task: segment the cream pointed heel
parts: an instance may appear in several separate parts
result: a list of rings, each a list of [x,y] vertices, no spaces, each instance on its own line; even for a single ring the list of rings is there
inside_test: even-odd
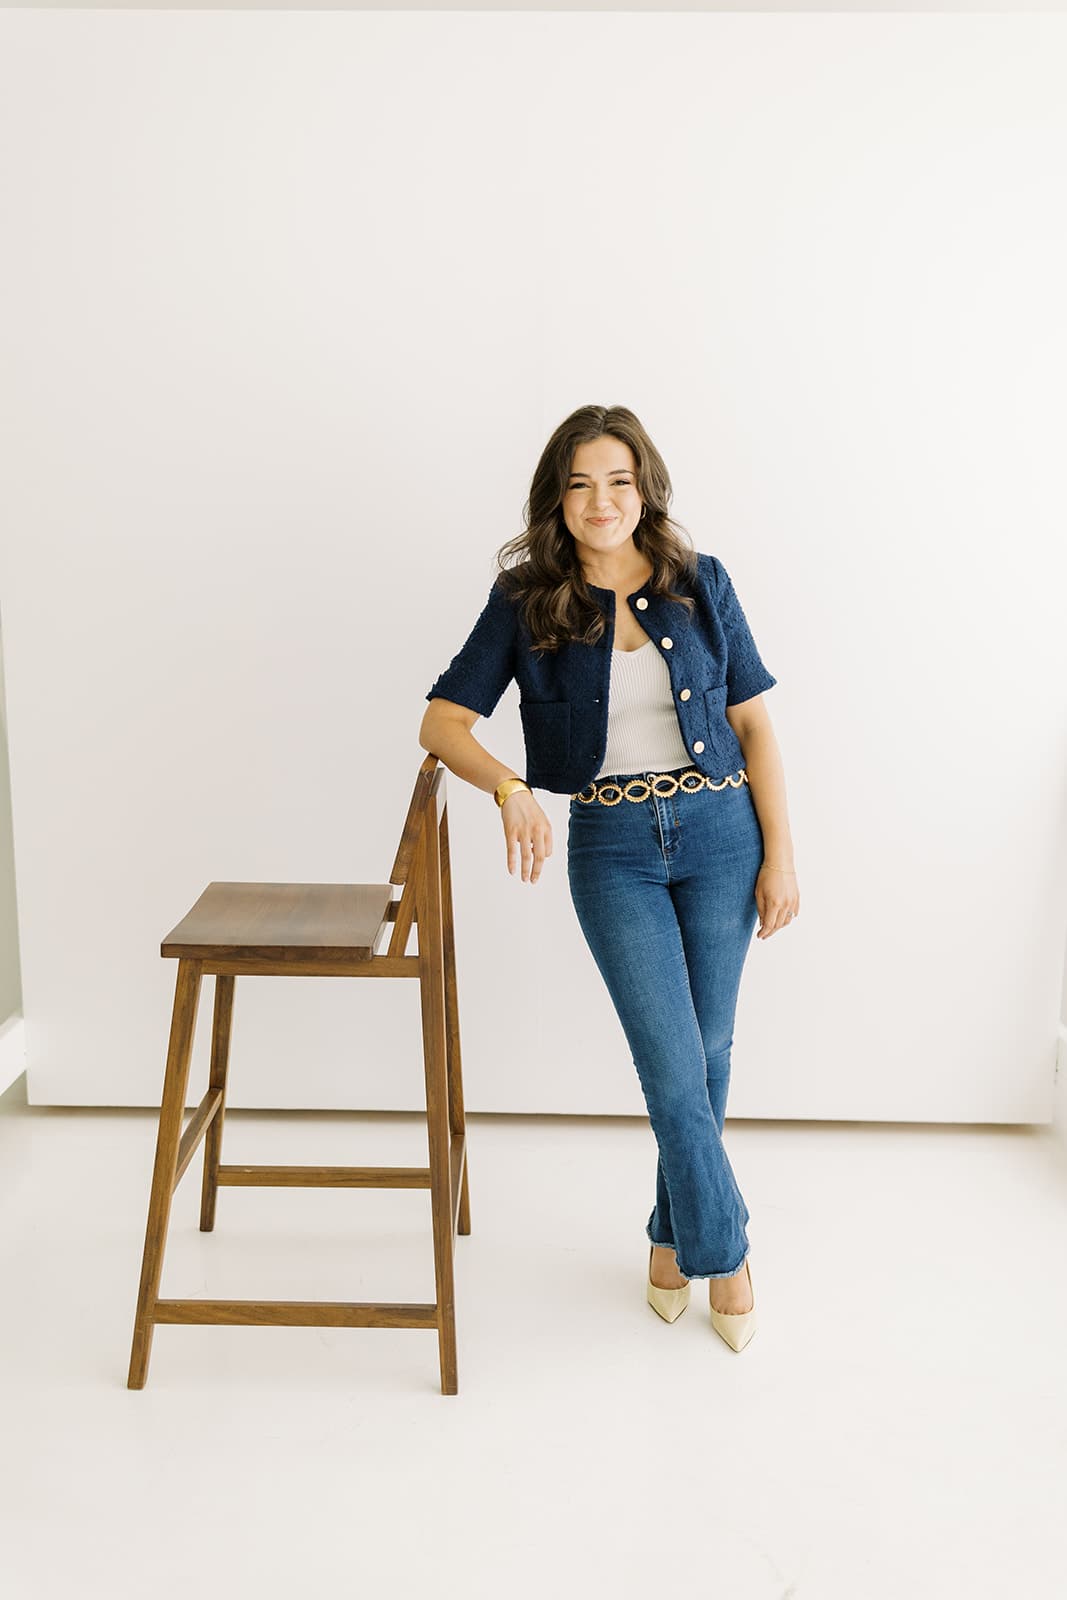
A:
[[[745,1264],[750,1290],[753,1295],[753,1306],[748,1312],[731,1314],[717,1311],[710,1301],[710,1287],[713,1280],[709,1280],[709,1301],[711,1320],[714,1329],[733,1350],[740,1351],[748,1343],[755,1331],[755,1310],[750,1267],[746,1256]]]
[[[677,1289],[667,1289],[654,1285],[651,1279],[651,1270],[653,1246],[650,1245],[648,1277],[646,1294],[648,1302],[663,1319],[672,1323],[688,1305],[690,1296],[690,1286],[688,1282]]]

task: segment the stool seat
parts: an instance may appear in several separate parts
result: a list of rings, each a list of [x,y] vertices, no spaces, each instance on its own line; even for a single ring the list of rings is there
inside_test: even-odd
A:
[[[392,884],[212,882],[161,944],[161,956],[203,959],[365,961],[375,954],[383,933],[390,922],[389,908],[393,901]]]
[[[471,1229],[444,766],[429,752],[419,768],[388,883],[211,882],[160,945],[161,956],[178,959],[174,999],[127,1385],[136,1390],[146,1383],[154,1327],[159,1323],[414,1328],[437,1332],[441,1393],[458,1392],[453,1255],[454,1237]],[[221,1154],[236,980],[246,977],[318,976],[415,980],[420,998],[428,1155],[426,1166],[310,1166],[223,1164]],[[161,1298],[159,1293],[172,1196],[202,1143],[204,1152],[199,1229],[213,1231],[219,1190],[228,1186],[424,1189],[429,1191],[435,1270],[434,1301],[352,1302]],[[215,978],[208,1084],[184,1128],[187,1085],[203,977]],[[417,954],[406,953],[411,930],[417,929]],[[391,928],[388,946],[378,952],[385,929]]]

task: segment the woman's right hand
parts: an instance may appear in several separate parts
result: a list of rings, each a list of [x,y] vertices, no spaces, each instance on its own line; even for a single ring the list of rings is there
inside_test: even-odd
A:
[[[552,830],[550,820],[529,790],[516,789],[506,797],[501,808],[502,819],[507,845],[507,867],[509,874],[513,875],[517,863],[521,865],[522,881],[537,882],[544,859],[552,854]]]

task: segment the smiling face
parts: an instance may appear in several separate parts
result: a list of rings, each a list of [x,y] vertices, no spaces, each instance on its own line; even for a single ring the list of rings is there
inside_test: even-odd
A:
[[[579,445],[575,451],[567,488],[562,502],[563,520],[576,542],[579,562],[594,569],[605,559],[633,553],[632,535],[640,520],[643,506],[637,487],[635,456],[629,445],[614,436],[605,435]]]

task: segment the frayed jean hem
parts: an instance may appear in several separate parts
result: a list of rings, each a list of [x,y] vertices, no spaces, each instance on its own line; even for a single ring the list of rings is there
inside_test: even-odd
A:
[[[748,1255],[747,1250],[737,1267],[725,1273],[701,1273],[697,1274],[689,1273],[681,1264],[676,1262],[680,1274],[688,1279],[705,1279],[731,1277],[741,1270]]]
[[[747,1248],[736,1267],[725,1272],[719,1273],[689,1273],[676,1257],[676,1264],[678,1272],[688,1280],[733,1277],[742,1269],[750,1251]],[[677,1250],[673,1242],[662,1242],[654,1240],[646,1224],[646,1236],[655,1247]]]

